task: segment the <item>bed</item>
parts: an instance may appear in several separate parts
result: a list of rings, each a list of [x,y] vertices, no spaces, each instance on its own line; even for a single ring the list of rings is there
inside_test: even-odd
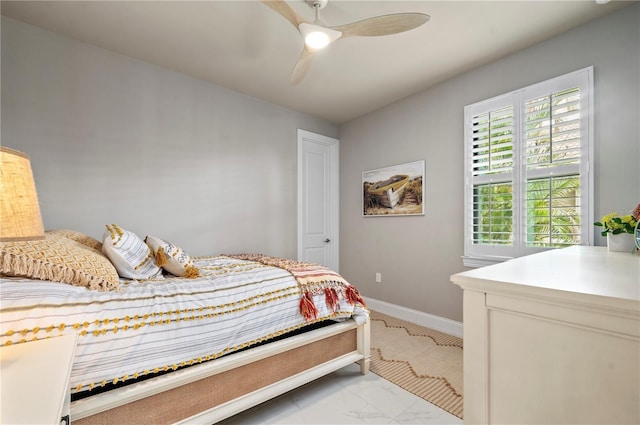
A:
[[[76,271],[73,275],[82,284],[29,278],[6,272],[8,262],[15,268],[24,265],[17,260],[18,254],[7,254],[7,244],[3,244],[0,284],[0,347],[71,333],[77,334],[77,345],[71,373],[69,414],[73,424],[124,423],[214,423],[354,362],[359,362],[363,374],[369,371],[369,334],[368,311],[356,288],[337,274],[320,266],[260,255],[223,255],[188,258],[189,276],[178,277],[165,271],[146,278],[119,278],[117,283],[100,281]],[[64,235],[47,233],[47,241],[55,240],[86,253],[87,244]],[[91,240],[90,250],[97,251],[97,241]],[[71,276],[69,272],[55,272],[59,276]],[[156,250],[154,263],[159,263]]]

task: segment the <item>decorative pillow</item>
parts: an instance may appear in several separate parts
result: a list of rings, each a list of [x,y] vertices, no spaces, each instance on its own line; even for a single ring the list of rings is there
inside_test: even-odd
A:
[[[152,236],[146,236],[145,241],[154,254],[156,265],[160,266],[170,273],[176,276],[190,278],[194,278],[199,276],[199,271],[194,265],[190,256],[185,253],[182,249],[169,242],[163,240]]]
[[[92,237],[77,231],[65,229],[46,230],[46,233],[58,235],[63,236],[67,238],[94,249],[100,251],[102,250],[102,243],[96,239]]]
[[[125,230],[114,224],[106,226],[102,250],[106,256],[110,259],[121,277],[132,279],[145,279],[153,277],[160,273],[160,268],[155,264],[152,252],[142,239],[132,232]]]
[[[8,242],[0,242],[0,273],[9,276],[16,276],[67,283],[72,285],[81,286],[96,290],[104,291],[115,290],[119,288],[119,277],[114,267],[104,255],[96,250],[57,234],[46,233],[44,240]]]

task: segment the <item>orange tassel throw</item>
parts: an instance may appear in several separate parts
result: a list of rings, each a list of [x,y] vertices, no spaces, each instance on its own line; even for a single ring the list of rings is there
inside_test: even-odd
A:
[[[317,318],[318,311],[314,303],[312,296],[309,292],[305,292],[301,299],[300,304],[300,311],[306,321]]]
[[[325,298],[327,306],[331,309],[331,311],[335,313],[340,307],[340,304],[338,295],[337,291],[333,288],[325,288],[324,293],[325,291]]]
[[[155,260],[156,264],[158,267],[162,267],[166,265],[167,263],[167,258],[165,253],[163,249],[159,247],[155,254]]]
[[[346,288],[345,293],[346,297],[350,304],[355,305],[359,303],[360,304],[364,307],[366,307],[366,304],[364,300],[361,296],[358,291],[355,287],[350,285]]]
[[[313,301],[313,294],[320,295],[324,293],[326,305],[334,314],[341,308],[340,297],[344,298],[352,305],[359,304],[366,308],[365,301],[360,295],[357,289],[344,280],[342,276],[320,264],[301,262],[284,258],[271,257],[259,254],[240,254],[236,255],[227,255],[228,257],[257,262],[268,266],[279,267],[291,273],[298,283],[302,296],[299,304],[301,313],[306,320],[316,319],[319,313]]]

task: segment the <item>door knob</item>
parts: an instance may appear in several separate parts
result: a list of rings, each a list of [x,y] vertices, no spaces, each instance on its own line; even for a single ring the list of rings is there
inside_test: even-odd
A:
[[[329,243],[330,241],[330,239],[328,238],[324,240],[325,243]]]

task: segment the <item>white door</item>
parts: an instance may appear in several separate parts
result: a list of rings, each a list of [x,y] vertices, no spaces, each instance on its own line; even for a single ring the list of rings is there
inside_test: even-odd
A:
[[[298,260],[322,264],[338,272],[339,260],[339,245],[338,240],[339,234],[338,204],[339,200],[338,183],[339,176],[338,163],[339,140],[298,129]]]

